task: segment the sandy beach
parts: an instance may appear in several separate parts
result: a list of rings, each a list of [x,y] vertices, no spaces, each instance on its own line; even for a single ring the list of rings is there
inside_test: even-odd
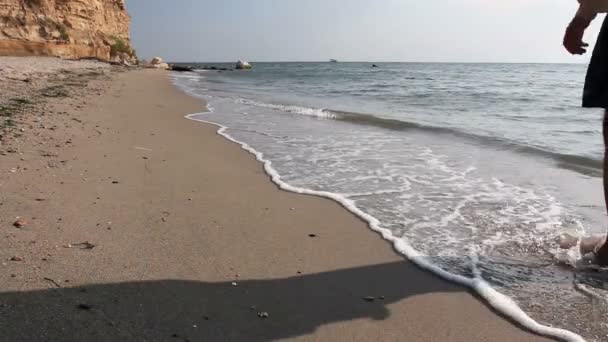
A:
[[[0,268],[0,341],[259,341],[282,340],[321,341],[545,341],[497,315],[467,289],[455,286],[417,268],[398,254],[363,222],[331,200],[279,191],[253,156],[216,134],[217,127],[187,120],[184,115],[206,110],[203,102],[178,91],[170,82],[168,71],[118,69],[97,65],[64,66],[46,77],[28,75],[2,80],[16,90],[0,100],[17,114],[4,129],[0,155]]]

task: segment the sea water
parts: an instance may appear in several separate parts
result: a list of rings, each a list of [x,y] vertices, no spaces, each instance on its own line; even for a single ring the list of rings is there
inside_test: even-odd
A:
[[[576,248],[560,250],[560,235],[586,236],[607,233],[601,181],[601,159],[603,152],[601,133],[602,110],[579,108],[586,66],[573,64],[459,64],[381,63],[374,69],[371,63],[257,63],[251,71],[201,71],[173,75],[176,84],[189,93],[206,99],[212,111],[188,117],[220,125],[222,135],[242,144],[266,163],[267,170],[284,189],[334,198],[361,217],[417,264],[456,282],[472,287],[498,309],[532,329],[577,341],[577,334],[588,340],[608,340],[608,292],[605,288],[608,272],[586,266]]]

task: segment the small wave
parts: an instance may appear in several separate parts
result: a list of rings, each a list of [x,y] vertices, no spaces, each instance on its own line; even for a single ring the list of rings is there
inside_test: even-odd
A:
[[[557,166],[590,176],[601,176],[602,168],[603,164],[602,160],[584,156],[573,155],[558,153],[540,148],[531,146],[516,146],[515,151],[524,154],[529,154],[544,157],[553,160],[557,162]]]
[[[580,173],[584,175],[597,177],[601,176],[603,163],[601,159],[586,156],[565,154],[549,150],[538,146],[526,145],[519,142],[501,138],[467,132],[455,128],[426,125],[408,121],[384,117],[371,114],[344,111],[338,110],[291,105],[267,103],[241,98],[237,98],[237,102],[242,104],[265,108],[289,113],[309,116],[324,119],[342,121],[354,124],[371,126],[394,130],[415,130],[427,132],[434,134],[446,134],[469,140],[500,149],[508,149],[516,153],[540,157],[553,161],[559,167]],[[199,96],[195,91],[190,91],[190,95]]]
[[[238,99],[237,102],[242,104],[249,105],[271,109],[285,112],[310,116],[326,119],[338,119],[335,114],[335,112],[321,108],[317,109],[309,107],[290,105],[273,104],[265,103],[244,99]]]
[[[471,133],[447,127],[432,126],[396,119],[382,117],[370,114],[343,111],[328,109],[317,109],[310,107],[264,103],[250,100],[240,99],[239,101],[244,104],[273,109],[279,111],[347,122],[355,124],[372,126],[392,130],[416,130],[439,134],[447,134],[479,142],[485,145],[503,149],[509,149],[517,153],[538,156],[555,161],[558,166],[590,176],[599,176],[602,168],[602,161],[591,157],[558,153],[537,146],[525,145],[517,142],[499,138]]]

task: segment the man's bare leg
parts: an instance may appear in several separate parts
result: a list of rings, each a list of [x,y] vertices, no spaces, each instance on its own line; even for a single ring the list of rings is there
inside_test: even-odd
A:
[[[605,202],[608,210],[608,108],[604,114],[603,127],[603,131],[604,147],[605,151],[604,153],[603,174],[603,182]],[[596,252],[597,262],[602,265],[608,265],[608,241]]]

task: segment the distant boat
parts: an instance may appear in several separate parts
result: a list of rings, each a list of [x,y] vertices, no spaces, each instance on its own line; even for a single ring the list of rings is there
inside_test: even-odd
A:
[[[335,59],[330,59],[330,62],[332,63],[336,63],[339,61]]]

